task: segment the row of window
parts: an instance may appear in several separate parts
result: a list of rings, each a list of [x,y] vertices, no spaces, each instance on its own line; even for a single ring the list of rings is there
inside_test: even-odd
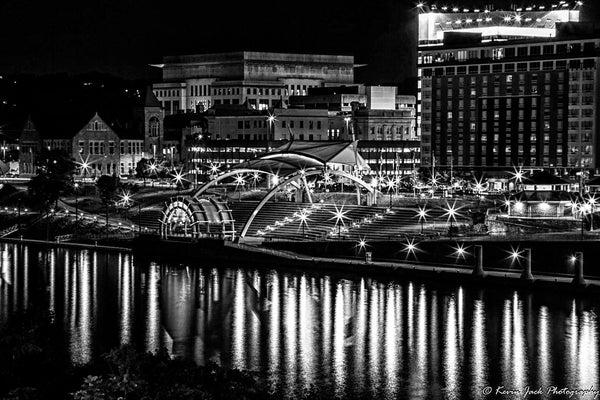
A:
[[[191,85],[190,88],[190,95],[193,97],[204,96],[208,96],[209,94],[209,85]]]
[[[93,141],[87,141],[87,147],[85,141],[78,141],[78,150],[80,154],[85,154],[87,149],[87,154],[94,155],[115,155],[116,145],[114,141],[109,141],[106,149],[105,141],[91,140]],[[120,154],[134,154],[139,155],[143,154],[143,141],[120,141]]]
[[[492,73],[538,71],[544,71],[574,69],[595,69],[595,59],[576,59],[574,60],[562,60],[554,61],[510,63],[504,63],[464,66],[455,67],[455,66],[433,68],[422,68],[422,77],[459,75],[487,74]]]
[[[476,59],[485,59],[500,60],[508,58],[523,57],[533,57],[543,55],[551,56],[571,54],[575,55],[583,53],[592,54],[597,50],[597,43],[593,42],[562,43],[558,44],[535,45],[512,47],[502,47],[466,50],[459,50],[434,53],[427,53],[422,56],[422,64],[431,64],[449,62],[463,62]]]
[[[307,124],[306,124],[304,120],[297,120],[299,121],[291,120],[281,120],[281,125],[284,129],[288,127],[288,125],[290,129],[294,129],[296,126],[296,122],[298,122],[297,126],[298,126],[299,129],[304,129],[306,125],[308,129],[310,130],[315,129],[319,130],[322,129],[322,121],[318,120],[318,121],[309,120]]]
[[[178,89],[174,89],[170,90],[158,90],[154,91],[155,96],[159,98],[170,97],[179,97],[180,95],[180,90]]]
[[[308,88],[317,87],[317,85],[290,84],[285,88],[274,88],[252,87],[248,87],[245,89],[246,95],[273,96],[306,95]],[[211,90],[210,85],[189,85],[189,92],[191,97],[208,96],[211,94]],[[223,88],[212,88],[212,96],[223,96],[240,95],[242,89],[239,87],[227,87]],[[153,92],[158,98],[173,97],[180,97],[181,93],[181,89],[160,89]]]

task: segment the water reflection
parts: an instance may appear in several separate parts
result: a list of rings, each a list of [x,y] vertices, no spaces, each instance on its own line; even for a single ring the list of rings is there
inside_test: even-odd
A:
[[[64,328],[65,342],[74,363],[83,363],[119,344],[133,343],[143,350],[151,351],[164,347],[172,354],[191,358],[202,364],[212,361],[231,367],[267,372],[272,385],[292,397],[313,384],[329,396],[345,397],[349,395],[384,399],[483,398],[481,390],[484,386],[531,387],[545,386],[599,387],[598,304],[590,300],[562,300],[540,294],[528,295],[516,292],[484,290],[400,281],[392,282],[365,277],[350,277],[304,272],[277,272],[272,270],[222,269],[139,262],[131,254],[57,249],[42,250],[5,244],[0,257],[0,323],[29,304],[45,305]]]

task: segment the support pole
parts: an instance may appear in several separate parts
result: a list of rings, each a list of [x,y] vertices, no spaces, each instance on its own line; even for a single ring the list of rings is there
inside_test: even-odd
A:
[[[532,262],[531,253],[531,249],[527,248],[523,250],[524,263],[524,267],[523,271],[521,275],[521,279],[524,280],[529,281],[533,281],[534,279],[532,272],[531,266]]]
[[[302,176],[302,183],[305,189],[309,203],[313,203],[311,194],[310,193],[310,189],[309,187],[305,176]]]
[[[575,285],[586,285],[586,282],[583,275],[583,252],[576,252],[575,255],[575,271],[574,278],[572,282]]]
[[[473,272],[473,275],[479,277],[483,277],[485,276],[485,272],[483,268],[483,249],[482,245],[475,245],[474,248],[474,252],[475,264]]]

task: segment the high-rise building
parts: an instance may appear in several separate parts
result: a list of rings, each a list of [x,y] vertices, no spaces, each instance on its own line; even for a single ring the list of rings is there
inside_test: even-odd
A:
[[[599,111],[600,77],[598,67],[600,52],[600,33],[587,23],[579,22],[581,2],[571,3],[561,2],[556,5],[499,10],[484,8],[476,10],[420,7],[418,62],[419,87],[417,124],[421,139],[422,167],[448,166],[489,169],[510,167],[516,165],[555,168],[597,168],[599,161],[596,155],[599,143]]]

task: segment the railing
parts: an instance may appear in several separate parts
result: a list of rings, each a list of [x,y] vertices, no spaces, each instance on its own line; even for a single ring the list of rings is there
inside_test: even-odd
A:
[[[0,232],[0,237],[4,237],[9,235],[19,230],[20,229],[20,225],[19,224],[15,224],[1,231]]]

